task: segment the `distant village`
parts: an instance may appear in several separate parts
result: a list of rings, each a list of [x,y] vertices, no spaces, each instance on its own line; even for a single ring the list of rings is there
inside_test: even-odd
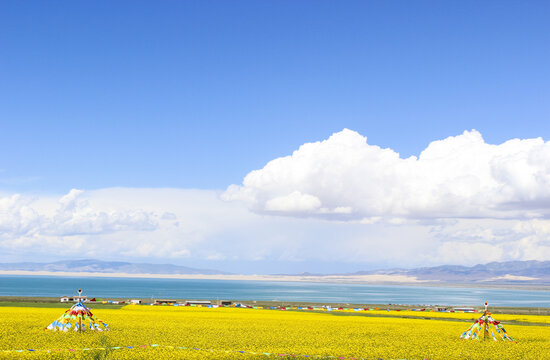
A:
[[[212,302],[207,300],[185,300],[182,302],[178,302],[172,299],[156,299],[151,302],[145,305],[161,305],[184,306],[210,306],[214,307],[221,306],[230,306],[234,304],[230,301],[222,300],[217,300],[215,304],[212,304]],[[60,302],[78,302],[78,301],[94,303],[109,304],[117,305],[122,304],[133,304],[138,305],[142,304],[142,299],[115,300],[99,299],[95,297],[88,299],[88,297],[84,295],[77,295],[75,296],[60,296]]]
[[[60,302],[76,302],[80,301],[84,302],[117,305],[148,305],[181,306],[206,307],[212,308],[225,307],[251,308],[256,309],[287,310],[306,310],[329,311],[338,310],[349,311],[347,310],[361,311],[376,310],[374,311],[387,310],[379,307],[370,308],[344,307],[334,307],[330,305],[314,306],[268,306],[266,307],[240,303],[227,300],[218,300],[214,301],[206,300],[184,300],[180,301],[172,299],[155,299],[148,303],[143,303],[142,299],[114,300],[99,299],[94,297],[90,299],[86,296],[82,295],[78,296],[60,296]],[[407,311],[450,312],[478,313],[477,309],[470,307],[448,307],[434,306],[436,307],[416,308],[408,308]]]

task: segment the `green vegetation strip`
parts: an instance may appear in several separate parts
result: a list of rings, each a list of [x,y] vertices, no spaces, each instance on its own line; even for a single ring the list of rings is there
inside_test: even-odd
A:
[[[59,303],[43,302],[17,301],[0,301],[0,307],[23,307],[46,308],[61,308],[65,309],[69,307],[75,303],[69,303],[65,303],[57,302]],[[119,309],[125,306],[127,304],[110,304],[92,303],[88,303],[94,309]]]
[[[404,315],[391,313],[385,314],[375,314],[364,311],[353,312],[329,311],[322,311],[308,310],[308,312],[321,313],[326,314],[330,314],[334,316],[360,316],[369,317],[392,318],[413,319],[434,320],[449,321],[471,323],[476,319],[461,319],[449,317],[432,317],[424,315],[429,313],[424,313],[420,316],[410,315]],[[508,320],[503,323],[512,325],[535,326],[543,326],[548,327],[550,324],[546,323],[526,322],[515,320]],[[297,311],[299,312],[303,310],[296,310],[286,310],[289,311]]]

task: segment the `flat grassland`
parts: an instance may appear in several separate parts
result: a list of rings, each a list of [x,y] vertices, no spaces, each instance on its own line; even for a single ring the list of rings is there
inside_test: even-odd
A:
[[[95,315],[109,324],[111,332],[64,333],[44,331],[44,327],[61,315],[63,309],[42,307],[0,307],[0,359],[234,359],[272,359],[286,357],[314,358],[401,359],[550,359],[550,316],[499,314],[496,319],[501,320],[509,334],[516,339],[516,343],[497,341],[463,341],[458,338],[480,314],[399,312],[395,311],[341,311],[335,312],[288,311],[259,309],[186,307],[129,305],[119,309],[91,308]]]

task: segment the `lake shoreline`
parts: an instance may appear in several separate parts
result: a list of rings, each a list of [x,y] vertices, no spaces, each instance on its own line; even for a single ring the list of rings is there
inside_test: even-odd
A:
[[[362,303],[327,302],[290,301],[246,300],[231,300],[232,304],[243,304],[255,307],[261,307],[266,310],[275,307],[278,311],[282,307],[287,307],[289,311],[294,307],[318,307],[329,306],[335,309],[341,308],[366,308],[371,310],[392,311],[406,311],[414,308],[419,310],[423,309],[430,310],[441,308],[451,309],[464,306],[460,305],[429,305],[407,304]],[[74,302],[60,302],[59,298],[53,297],[13,296],[0,296],[0,307],[8,306],[11,307],[44,307],[65,308]],[[532,315],[550,315],[550,307],[532,307],[510,306],[491,306],[491,312],[498,313]],[[112,309],[120,309],[121,307],[131,305],[127,302],[130,298],[116,297],[109,300],[122,301],[126,302],[123,304],[105,304],[100,301],[96,302],[86,302],[91,308]],[[153,299],[137,298],[142,301],[142,306],[147,306]],[[217,299],[194,299],[192,300],[209,301],[213,304],[217,303]],[[173,298],[179,304],[184,304],[188,299]],[[479,312],[483,312],[483,306],[471,306]]]
[[[382,285],[416,286],[439,287],[509,289],[541,291],[550,291],[550,284],[535,284],[528,282],[502,282],[498,283],[476,282],[448,282],[429,280],[419,280],[415,277],[400,275],[322,275],[315,276],[309,275],[260,275],[218,274],[214,275],[194,274],[140,274],[118,273],[89,272],[41,271],[0,270],[0,276],[55,277],[110,278],[160,279],[210,280],[247,281],[286,282],[329,283],[345,284]]]

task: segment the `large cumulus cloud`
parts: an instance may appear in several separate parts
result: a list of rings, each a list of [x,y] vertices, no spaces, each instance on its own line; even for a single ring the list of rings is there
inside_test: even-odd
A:
[[[224,193],[213,190],[109,188],[83,191],[74,189],[63,195],[39,194],[0,194],[0,261],[36,261],[86,257],[115,260],[180,262],[189,266],[220,269],[228,271],[289,272],[340,272],[389,267],[408,267],[445,264],[472,264],[508,260],[550,260],[550,144],[541,139],[511,140],[499,145],[487,144],[477,131],[467,131],[460,135],[433,142],[417,157],[403,158],[395,151],[368,144],[366,138],[351,130],[342,130],[324,141],[304,144],[291,155],[270,161],[264,168],[250,172],[241,185],[232,185]]]
[[[262,169],[252,171],[245,177],[242,185],[231,185],[222,196],[224,200],[239,200],[245,202],[250,209],[256,212],[295,216],[320,217],[331,219],[362,219],[367,223],[380,218],[397,219],[482,218],[509,218],[522,219],[550,217],[550,142],[544,142],[541,138],[521,140],[517,138],[498,145],[487,144],[480,133],[474,130],[465,132],[460,135],[432,142],[418,157],[401,158],[396,151],[368,144],[365,137],[354,131],[345,129],[322,141],[304,144],[291,155],[272,160]]]

